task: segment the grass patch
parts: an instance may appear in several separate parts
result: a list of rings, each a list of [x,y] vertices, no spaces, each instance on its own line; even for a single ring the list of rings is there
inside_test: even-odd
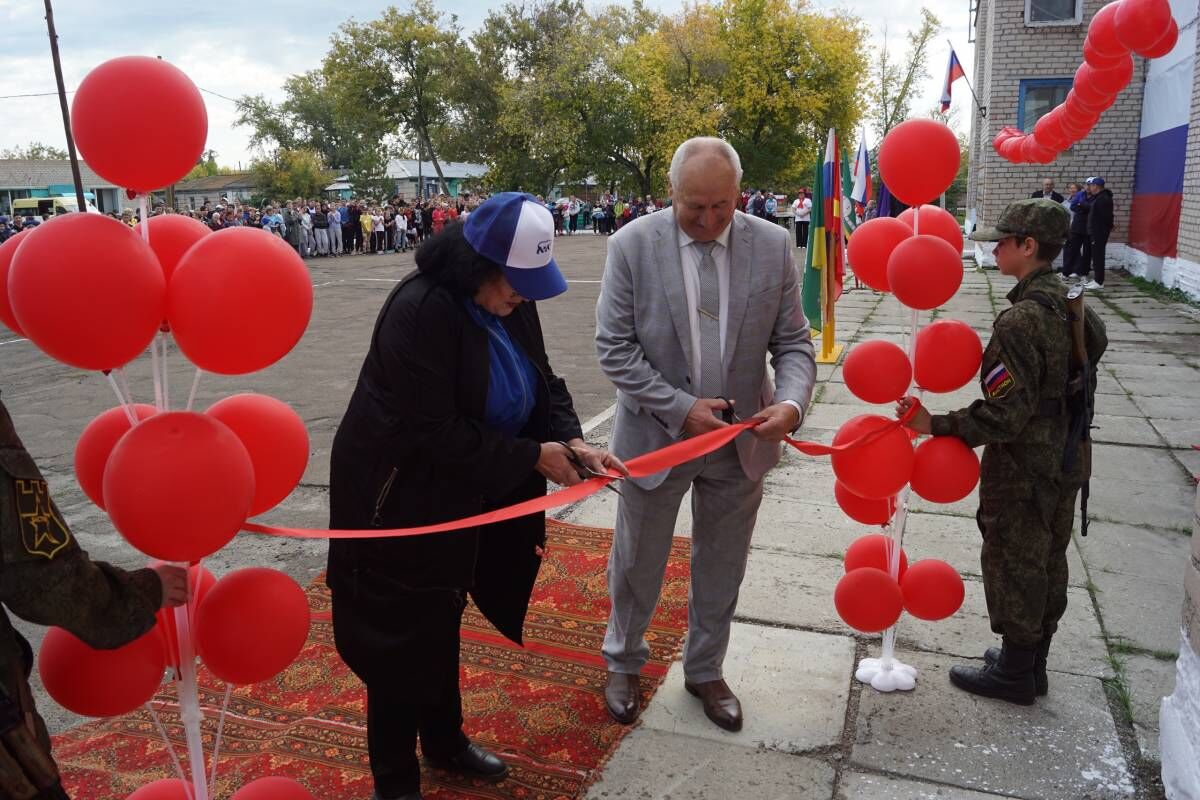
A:
[[[1195,299],[1179,288],[1169,288],[1159,283],[1151,281],[1139,276],[1128,276],[1129,282],[1140,291],[1152,298],[1167,303],[1179,303],[1195,308],[1200,308],[1200,300]]]
[[[1147,657],[1166,662],[1173,662],[1179,657],[1177,653],[1170,651],[1145,648],[1135,644],[1120,636],[1109,641],[1109,652],[1114,655],[1134,655]]]
[[[1134,317],[1110,299],[1099,293],[1096,293],[1091,296],[1099,301],[1105,306],[1124,321],[1131,324],[1134,324]]]
[[[1132,724],[1133,716],[1132,699],[1128,681],[1124,671],[1124,664],[1117,654],[1110,649],[1108,660],[1115,676],[1106,682],[1116,699],[1118,708],[1124,715],[1123,723]]]

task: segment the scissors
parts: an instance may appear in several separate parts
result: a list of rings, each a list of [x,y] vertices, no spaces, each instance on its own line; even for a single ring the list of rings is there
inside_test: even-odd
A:
[[[621,492],[613,485],[612,480],[621,480],[622,478],[613,476],[606,473],[595,471],[585,464],[573,448],[564,442],[558,441],[557,443],[563,446],[567,450],[569,460],[581,479],[600,478],[607,478],[611,481],[605,484],[605,488],[609,489],[620,496]]]
[[[717,396],[714,398],[725,402],[726,406],[721,412],[721,417],[724,422],[728,424],[733,424],[736,422],[741,422],[742,418],[734,411],[734,403],[726,397],[722,396]]]

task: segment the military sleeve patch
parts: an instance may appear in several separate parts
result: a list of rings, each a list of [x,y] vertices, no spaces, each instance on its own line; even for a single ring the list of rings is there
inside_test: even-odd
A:
[[[998,399],[1005,397],[1016,384],[1014,379],[1004,364],[1000,361],[984,378],[985,389],[989,398]]]
[[[47,483],[43,480],[16,478],[14,482],[15,495],[22,545],[28,555],[52,559],[71,543],[71,535],[50,498]]]

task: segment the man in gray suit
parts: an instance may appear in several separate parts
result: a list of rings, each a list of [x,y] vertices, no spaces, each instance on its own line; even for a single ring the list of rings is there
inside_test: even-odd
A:
[[[680,502],[691,487],[693,520],[689,631],[684,652],[685,687],[702,701],[706,715],[720,727],[735,731],[742,727],[741,704],[723,679],[722,667],[766,472],[779,461],[781,437],[799,427],[812,395],[816,370],[808,323],[801,308],[797,274],[786,229],[736,211],[742,169],[735,149],[718,138],[696,138],[680,144],[669,168],[671,211],[637,218],[610,239],[597,316],[596,342],[601,368],[617,388],[617,410],[609,448],[623,460],[726,425],[734,412],[764,419],[760,425],[711,455],[623,485],[608,572],[612,609],[603,648],[609,671],[605,699],[610,712],[620,723],[632,723],[639,714],[639,674],[650,653],[644,635],[657,604]],[[768,353],[776,376],[774,388],[765,371]]]

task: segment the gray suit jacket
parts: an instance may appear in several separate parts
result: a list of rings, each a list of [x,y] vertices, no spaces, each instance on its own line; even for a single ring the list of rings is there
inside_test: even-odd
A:
[[[693,391],[700,378],[692,369],[690,328],[674,211],[670,210],[642,217],[626,225],[609,239],[607,258],[597,310],[596,342],[601,369],[617,388],[617,408],[609,449],[624,460],[665,446],[682,437],[685,417],[697,398]],[[730,238],[730,281],[723,365],[728,393],[743,419],[774,403],[792,399],[806,411],[814,388],[816,368],[809,326],[801,307],[798,278],[787,230],[767,221],[735,211]],[[759,480],[780,459],[780,445],[763,443],[748,433],[735,440],[741,465],[749,480]],[[637,482],[647,490],[659,486],[669,473],[664,471]],[[766,355],[770,353],[777,386],[766,375]]]

